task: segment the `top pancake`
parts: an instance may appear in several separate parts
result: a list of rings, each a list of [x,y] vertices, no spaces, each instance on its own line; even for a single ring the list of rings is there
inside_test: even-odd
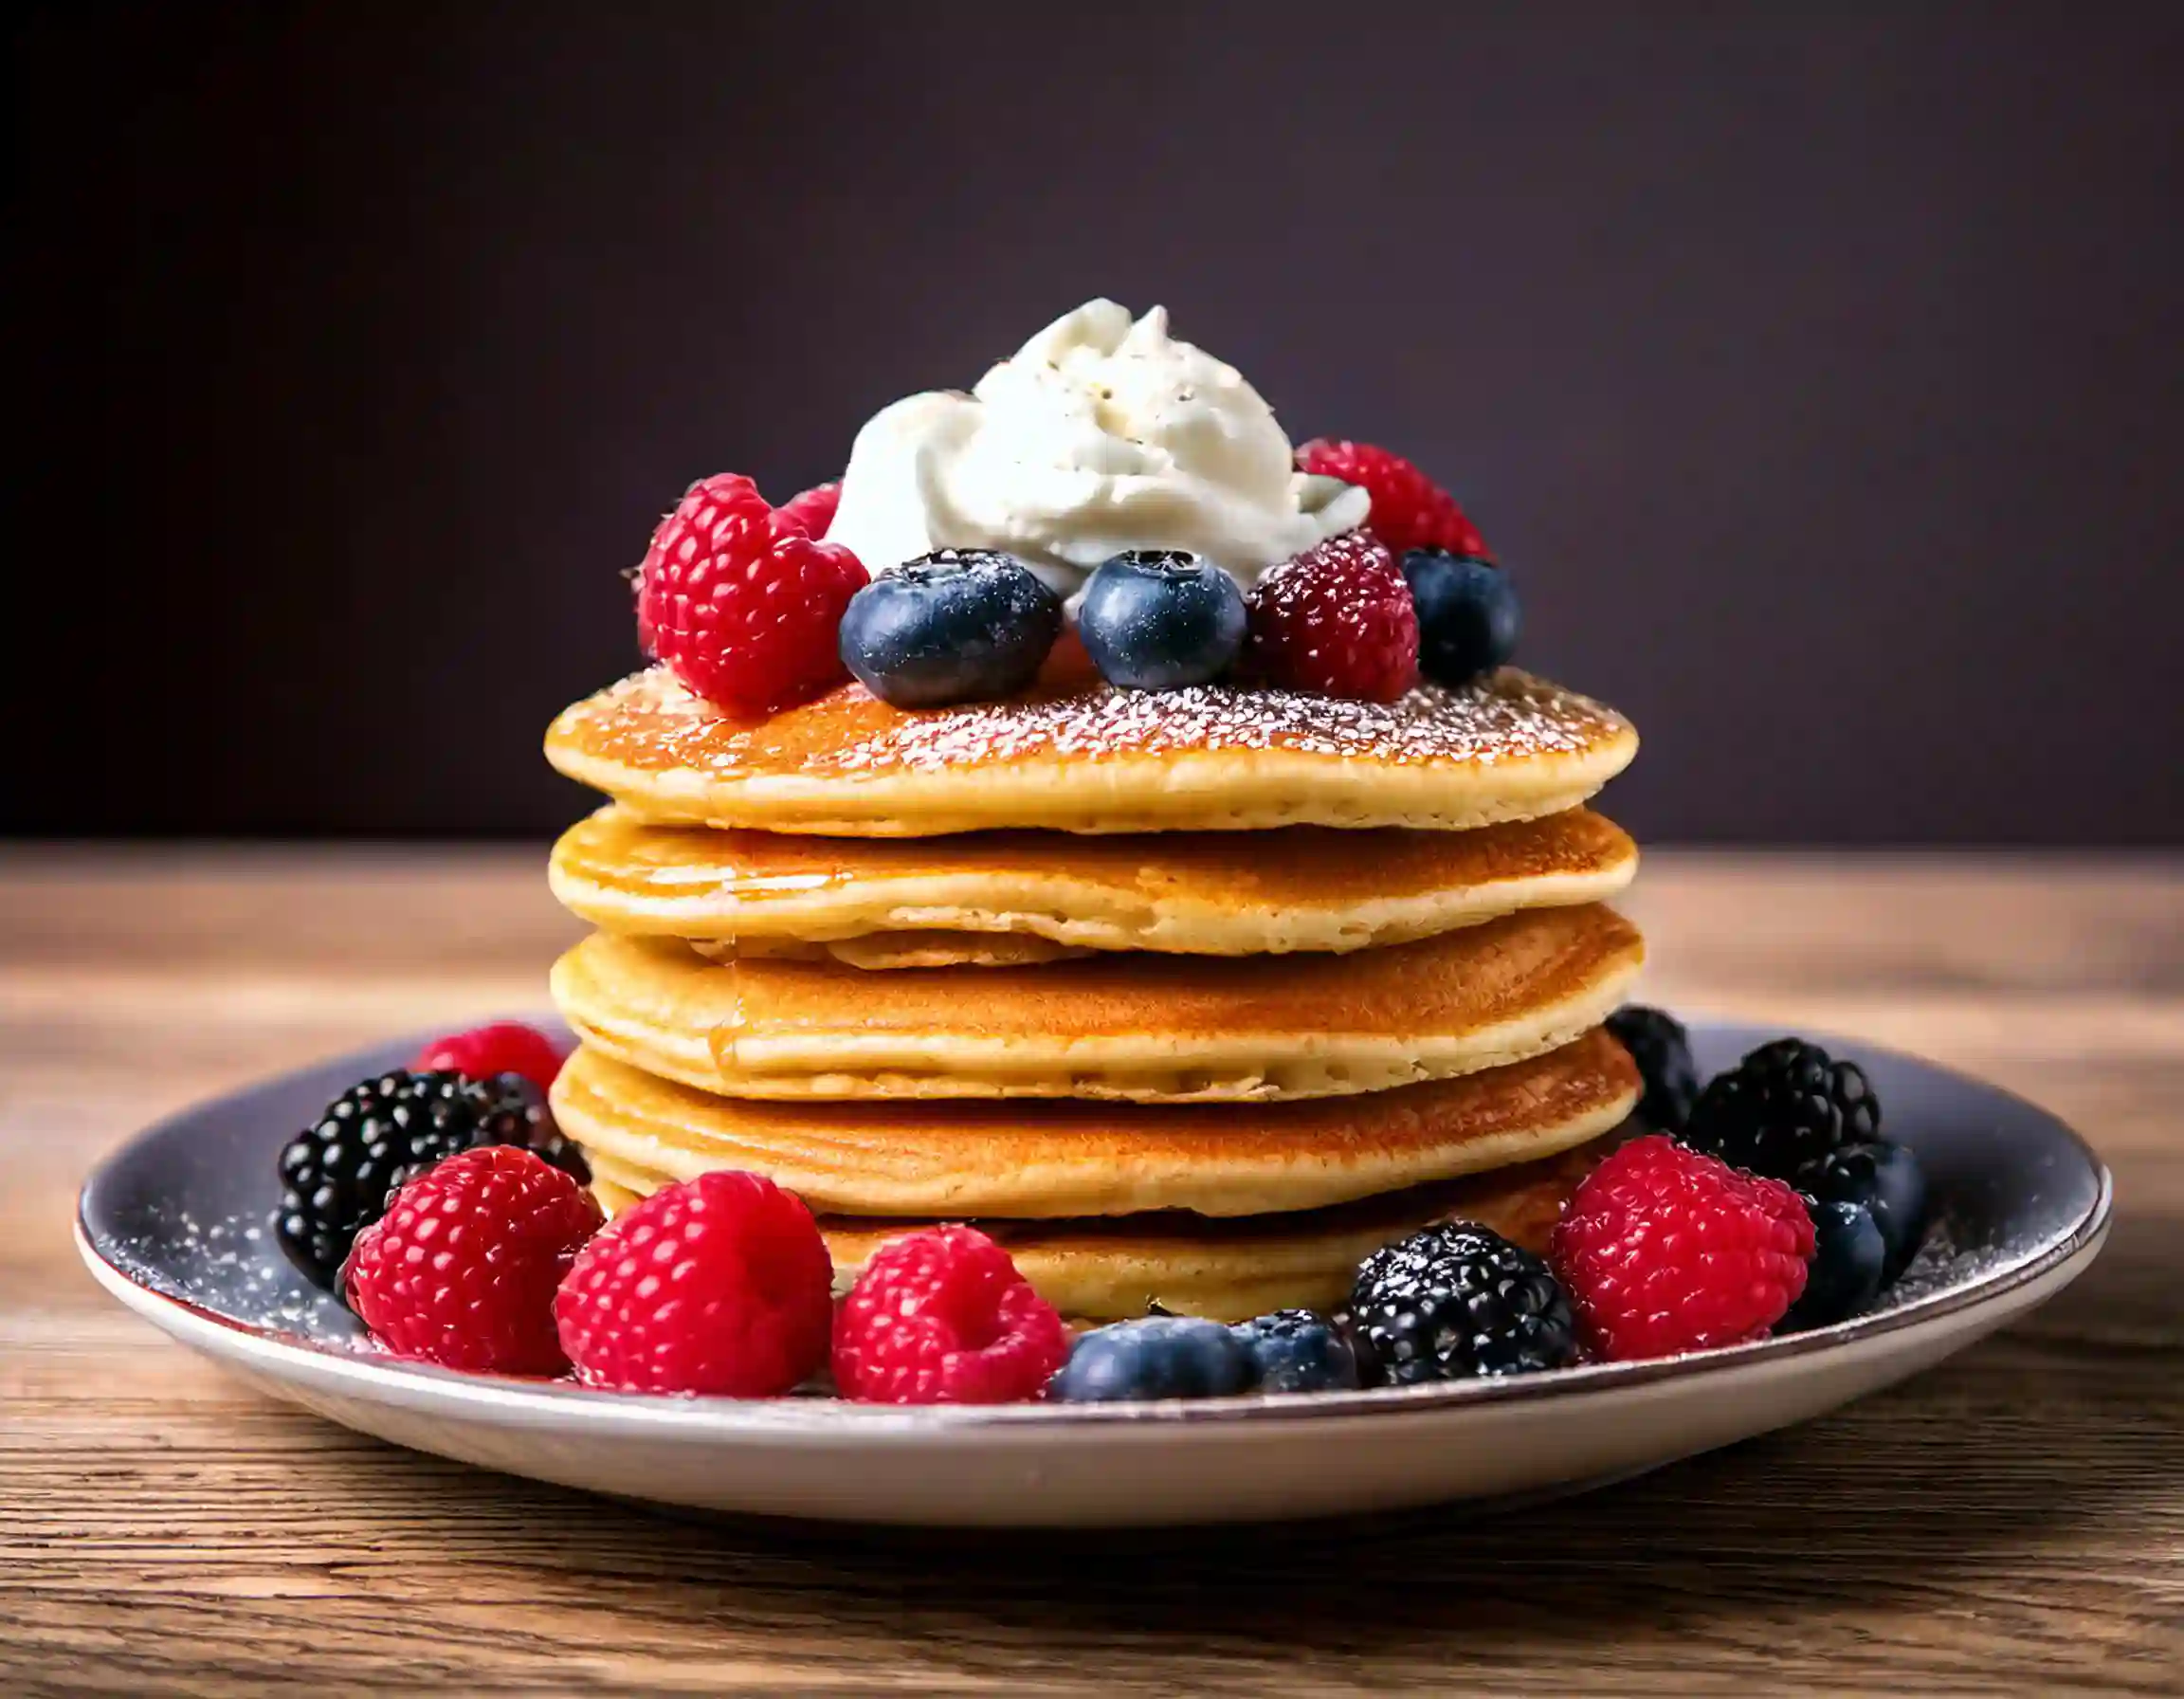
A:
[[[1637,849],[1620,829],[1585,809],[1465,832],[1389,831],[1367,839],[1320,827],[1296,827],[1258,835],[1181,832],[1093,837],[1035,831],[989,831],[938,840],[857,840],[643,824],[613,806],[571,828],[555,846],[550,870],[555,894],[580,917],[612,932],[737,941],[740,955],[817,954],[783,944],[858,944],[832,954],[860,965],[926,966],[969,959],[1000,966],[1053,958],[1059,951],[1001,948],[1014,941],[1065,947],[1215,955],[1344,951],[1419,939],[1528,908],[1594,902],[1622,890],[1636,869]]]
[[[1122,691],[1099,683],[1080,657],[1062,656],[1029,693],[1006,701],[928,710],[897,710],[852,683],[801,706],[755,722],[732,717],[689,690],[661,666],[635,675],[562,712],[547,733],[546,756],[556,768],[652,821],[860,837],[910,837],[1003,828],[1034,828],[1080,833],[1259,830],[1286,826],[1460,830],[1557,813],[1582,802],[1630,761],[1638,740],[1628,721],[1589,699],[1509,667],[1458,690],[1424,685],[1391,705],[1225,685],[1163,691]]]

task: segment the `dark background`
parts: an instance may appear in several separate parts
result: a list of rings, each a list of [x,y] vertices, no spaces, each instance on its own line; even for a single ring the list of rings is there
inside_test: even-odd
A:
[[[1298,438],[1333,431],[1398,446],[1455,487],[1528,593],[1528,661],[1629,710],[1647,746],[1611,808],[1642,836],[1727,841],[2184,842],[2184,9],[2169,6],[1128,5],[1085,6],[105,6],[32,7],[12,24],[7,336],[19,431],[10,467],[7,828],[65,833],[500,833],[547,831],[583,806],[536,754],[551,712],[634,662],[622,569],[693,476],[746,469],[777,500],[836,472],[862,420],[911,390],[967,383],[1045,320],[1095,293],[1173,308],[1179,332],[1243,368]]]

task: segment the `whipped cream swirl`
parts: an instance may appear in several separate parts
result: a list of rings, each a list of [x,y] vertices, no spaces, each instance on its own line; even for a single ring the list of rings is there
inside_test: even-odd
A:
[[[940,547],[1002,549],[1017,557],[1066,596],[1107,557],[1129,548],[1189,548],[1219,565],[1248,588],[1264,569],[1365,521],[1371,499],[1363,488],[1294,471],[1292,447],[1266,403],[1234,368],[1169,335],[1166,310],[1156,307],[1136,320],[1118,302],[1097,299],[1048,325],[985,375],[972,393],[929,392],[894,403],[872,418],[856,437],[828,540],[846,545],[875,574]]]

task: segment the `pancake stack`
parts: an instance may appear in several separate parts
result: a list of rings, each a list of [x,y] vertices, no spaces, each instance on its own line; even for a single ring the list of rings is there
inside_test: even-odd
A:
[[[1092,1322],[1166,1309],[1224,1319],[1339,1301],[1361,1256],[1429,1221],[1461,1215],[1537,1249],[1601,1141],[1635,1103],[1636,1070],[1599,1022],[1619,1004],[1643,955],[1636,930],[1605,904],[1635,871],[1631,840],[1583,804],[1636,750],[1630,725],[1602,705],[1511,668],[1457,690],[1424,685],[1389,706],[1227,685],[1125,692],[1059,654],[1032,693],[1005,702],[904,712],[851,685],[757,722],[726,716],[656,667],[566,710],[547,735],[553,764],[612,798],[556,845],[551,869],[556,897],[598,930],[556,964],[553,996],[582,1042],[554,1090],[559,1125],[582,1145],[610,1213],[666,1183],[723,1166],[765,1173],[810,1205],[844,1274],[892,1235],[942,1220],[975,1220],[1063,1313]]]

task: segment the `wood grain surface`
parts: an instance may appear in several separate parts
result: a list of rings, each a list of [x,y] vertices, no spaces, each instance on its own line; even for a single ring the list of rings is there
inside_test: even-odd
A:
[[[1909,1385],[1800,1430],[1746,1444],[1586,1498],[1486,1521],[1453,1514],[1184,1536],[920,1536],[674,1520],[396,1451],[258,1397],[130,1317],[93,1288],[68,1243],[73,1193],[88,1165],[137,1125],[192,1100],[399,1029],[537,1007],[544,963],[573,929],[544,895],[540,852],[35,850],[0,852],[0,1691],[225,1694],[253,1691],[1237,1693],[2184,1690],[2184,864],[2151,860],[1653,856],[1632,907],[1653,941],[1649,995],[1679,1007],[1845,1030],[1932,1055],[2043,1101],[2087,1132],[2117,1172],[2120,1217],[2102,1262],[2054,1306]]]

